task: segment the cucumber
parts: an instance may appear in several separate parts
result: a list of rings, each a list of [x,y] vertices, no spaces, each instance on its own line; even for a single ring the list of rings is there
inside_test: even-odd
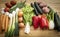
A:
[[[39,14],[43,14],[43,12],[41,8],[39,6],[37,2],[34,2],[34,4],[36,8],[39,13]]]
[[[35,13],[37,17],[39,14],[36,8],[32,2],[31,5],[34,9],[34,13]]]
[[[60,31],[60,18],[58,14],[56,13],[55,12],[54,17],[55,29],[58,31]]]

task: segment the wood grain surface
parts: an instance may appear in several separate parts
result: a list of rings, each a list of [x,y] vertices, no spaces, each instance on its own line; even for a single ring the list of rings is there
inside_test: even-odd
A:
[[[33,27],[31,27],[31,31],[30,34],[27,35],[27,34],[24,33],[24,29],[20,29],[20,32],[19,32],[19,37],[60,37],[60,32],[58,32],[54,30],[41,30],[39,28],[36,30],[33,29]],[[60,0],[27,0],[27,3],[30,3],[35,1],[42,1],[42,2],[46,2],[47,5],[49,5],[52,9],[54,9],[54,11],[58,12],[58,14],[60,15]],[[2,8],[6,6],[4,4],[5,2],[9,2],[10,0],[3,0],[3,1],[0,1],[0,12],[2,7]],[[4,33],[3,34],[0,34],[0,37],[4,37]],[[16,0],[16,1],[21,1],[21,0]],[[23,1],[23,0],[22,0]]]

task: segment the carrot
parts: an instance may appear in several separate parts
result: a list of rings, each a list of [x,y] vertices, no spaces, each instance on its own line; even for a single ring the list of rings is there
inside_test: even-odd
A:
[[[2,20],[1,19],[2,23],[2,30],[5,30],[5,21],[6,15],[3,14],[1,18]]]
[[[6,14],[5,25],[5,33],[7,31],[9,22],[9,18]]]
[[[0,15],[0,34],[2,32],[2,28],[1,21],[1,13]]]

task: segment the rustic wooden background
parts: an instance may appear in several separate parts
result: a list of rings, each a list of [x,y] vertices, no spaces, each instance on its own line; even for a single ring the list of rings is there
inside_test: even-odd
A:
[[[20,29],[20,32],[19,32],[19,37],[60,37],[60,32],[58,32],[54,30],[41,30],[39,28],[36,30],[33,29],[33,27],[31,27],[31,31],[30,34],[27,35],[27,34],[24,33],[24,29]],[[48,6],[49,5],[51,8],[54,9],[54,11],[58,12],[58,14],[60,14],[60,0],[27,0],[27,3],[33,2],[33,1],[42,1],[42,2],[46,2]],[[10,0],[0,0],[0,11],[1,11],[1,8],[5,7],[5,5],[4,4],[5,2],[9,2]],[[4,37],[4,34],[0,34],[0,37]],[[16,0],[16,1],[21,1],[21,0]],[[22,0],[22,1],[24,1]]]

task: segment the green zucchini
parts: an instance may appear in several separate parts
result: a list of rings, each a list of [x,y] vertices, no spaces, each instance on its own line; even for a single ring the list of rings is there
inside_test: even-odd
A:
[[[34,4],[32,2],[31,5],[34,9],[34,13],[38,16],[39,14]]]
[[[56,13],[54,14],[54,18],[55,28],[56,30],[60,31],[60,18],[58,14]]]
[[[41,8],[39,6],[37,2],[34,2],[34,4],[37,10],[40,14],[43,14],[43,12]]]

